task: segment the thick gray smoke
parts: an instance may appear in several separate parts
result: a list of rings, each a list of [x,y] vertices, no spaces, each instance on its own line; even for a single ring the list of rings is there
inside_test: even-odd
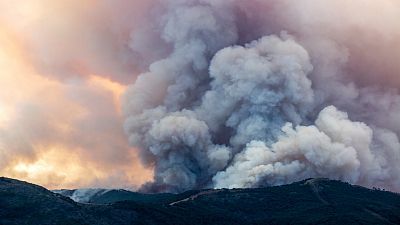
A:
[[[141,25],[132,35],[131,48],[143,57],[143,65],[149,65],[148,70],[139,76],[126,94],[124,109],[126,116],[125,129],[131,144],[140,149],[143,162],[155,170],[154,181],[144,187],[148,191],[171,191],[175,192],[196,188],[214,187],[219,188],[251,187],[282,184],[310,177],[325,177],[342,180],[370,187],[375,186],[400,191],[400,122],[399,67],[395,59],[400,51],[398,25],[392,19],[400,19],[400,4],[393,1],[382,4],[383,16],[378,16],[370,5],[377,2],[356,0],[351,2],[343,0],[322,1],[262,0],[164,0],[156,3]],[[143,40],[154,40],[153,45],[146,44],[146,48],[140,47]],[[325,11],[337,12],[337,17],[333,17]],[[368,53],[363,48],[370,48]]]

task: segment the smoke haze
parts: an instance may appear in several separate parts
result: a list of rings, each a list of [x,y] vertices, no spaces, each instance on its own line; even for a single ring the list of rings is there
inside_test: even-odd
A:
[[[69,1],[31,0],[0,3],[2,44],[8,49],[0,57],[2,90],[0,94],[0,170],[1,174],[34,180],[46,172],[48,180],[40,181],[47,186],[60,187],[55,184],[79,187],[107,186],[138,187],[147,192],[178,192],[195,188],[255,187],[288,183],[310,177],[325,177],[370,187],[380,187],[400,192],[400,74],[400,3],[395,0],[326,0],[167,0]],[[60,173],[60,156],[71,159],[74,173]],[[119,96],[124,93],[121,103]]]

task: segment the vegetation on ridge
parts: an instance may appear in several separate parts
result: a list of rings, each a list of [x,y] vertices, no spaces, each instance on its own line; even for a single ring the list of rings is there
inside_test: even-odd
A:
[[[103,224],[172,224],[176,225],[183,224],[400,224],[400,194],[364,188],[337,181],[322,179],[311,179],[287,185],[252,189],[237,189],[205,190],[190,191],[179,194],[159,194],[149,195],[120,190],[109,191],[90,200],[90,204],[77,203],[66,197],[49,191],[41,187],[24,182],[0,177],[0,224],[5,225],[38,224],[42,225],[51,224],[86,224],[90,225]]]

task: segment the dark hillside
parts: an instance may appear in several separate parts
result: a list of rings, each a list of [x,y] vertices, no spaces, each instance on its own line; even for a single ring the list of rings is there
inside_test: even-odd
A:
[[[400,224],[400,194],[364,188],[337,181],[322,179],[311,179],[287,185],[254,189],[233,189],[190,191],[179,194],[144,194],[120,190],[112,190],[93,195],[88,204],[77,203],[64,196],[53,193],[41,187],[27,183],[1,177],[0,182],[0,225],[17,224],[92,224],[168,224],[174,225],[185,224],[318,224]]]
[[[0,225],[14,225],[32,224],[45,225],[49,224],[64,225],[91,225],[100,224],[98,225],[131,224],[127,221],[134,221],[136,214],[132,211],[123,211],[115,209],[109,206],[95,206],[79,204],[66,197],[54,193],[42,187],[24,182],[6,178],[0,178]]]

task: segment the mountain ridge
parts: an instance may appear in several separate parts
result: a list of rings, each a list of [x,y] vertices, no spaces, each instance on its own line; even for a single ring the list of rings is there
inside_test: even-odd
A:
[[[0,178],[0,225],[41,224],[86,224],[90,225],[127,224],[238,224],[400,224],[400,194],[378,190],[374,190],[341,182],[324,179],[309,179],[286,185],[251,189],[225,189],[193,190],[178,194],[143,194],[119,189],[106,191],[99,195],[93,195],[86,204],[79,203],[61,194],[52,192],[40,186],[8,178]]]

